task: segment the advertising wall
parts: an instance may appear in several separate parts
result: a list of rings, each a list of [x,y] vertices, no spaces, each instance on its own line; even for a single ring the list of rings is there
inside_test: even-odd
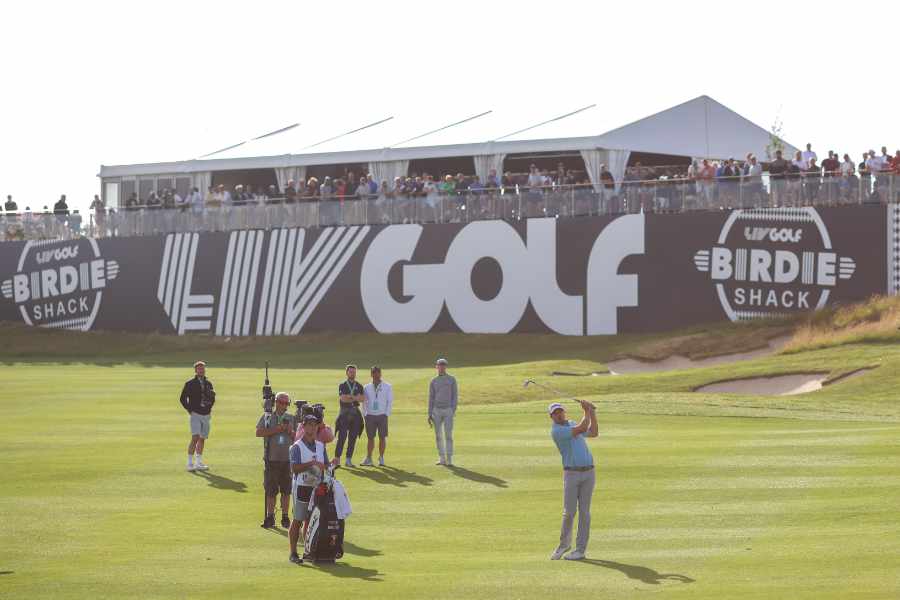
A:
[[[896,207],[862,206],[857,207],[763,209],[671,215],[633,215],[460,224],[363,226],[218,233],[182,233],[148,237],[0,243],[0,320],[24,322],[29,325],[82,330],[158,331],[177,334],[206,333],[225,336],[293,335],[322,330],[397,332],[457,331],[471,333],[550,332],[566,335],[610,335],[622,332],[650,332],[727,319],[738,320],[802,311],[897,290],[899,218]]]

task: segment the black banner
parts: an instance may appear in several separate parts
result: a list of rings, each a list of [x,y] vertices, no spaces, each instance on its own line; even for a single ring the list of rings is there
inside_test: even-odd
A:
[[[324,330],[398,332],[460,331],[471,333],[552,332],[569,335],[596,335],[664,330],[722,319],[742,320],[806,310],[885,292],[894,264],[886,208],[878,206],[859,207],[762,209],[670,215],[632,215],[566,219],[533,219],[519,222],[485,221],[466,224],[358,226],[217,233],[181,233],[162,236],[67,241],[11,242],[0,244],[0,319],[47,327],[185,333],[198,332],[225,336],[292,335]]]

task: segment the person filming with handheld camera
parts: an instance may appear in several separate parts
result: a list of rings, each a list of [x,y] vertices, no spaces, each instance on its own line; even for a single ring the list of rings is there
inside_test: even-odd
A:
[[[294,441],[300,440],[304,434],[303,418],[307,415],[312,415],[316,417],[317,421],[317,430],[316,439],[326,445],[330,443],[334,440],[334,434],[333,429],[324,422],[325,407],[321,404],[310,404],[304,401],[296,401],[298,425],[294,437]]]
[[[287,409],[290,405],[289,395],[285,392],[279,392],[274,399],[274,412],[267,412],[262,415],[256,425],[256,436],[264,438],[265,465],[264,486],[266,497],[266,514],[261,528],[275,528],[275,513],[276,495],[281,494],[281,524],[285,529],[291,525],[288,515],[292,482],[289,453],[293,441],[293,434],[297,420]]]
[[[319,422],[315,415],[307,414],[302,419],[303,436],[292,445],[289,452],[291,469],[293,476],[292,494],[294,507],[289,532],[290,554],[289,561],[300,565],[303,561],[297,551],[298,542],[300,537],[301,527],[305,529],[309,516],[309,502],[315,488],[326,469],[328,461],[327,451],[324,443],[318,440]]]

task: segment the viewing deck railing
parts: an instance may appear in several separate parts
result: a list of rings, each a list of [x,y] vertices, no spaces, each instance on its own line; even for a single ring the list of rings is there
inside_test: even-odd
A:
[[[550,217],[564,218],[610,214],[645,213],[674,213],[745,208],[852,205],[900,202],[900,175],[880,174],[847,177],[835,176],[740,177],[705,179],[663,179],[644,181],[626,181],[616,186],[579,185],[472,190],[463,193],[402,196],[392,195],[302,198],[292,203],[281,197],[258,202],[244,202],[216,208],[185,205],[175,208],[135,206],[109,211],[105,214],[67,215],[48,213],[3,213],[0,217],[0,240],[66,239],[82,236],[100,237],[156,235],[174,232],[194,232],[293,227],[311,228],[344,225],[416,223],[460,223],[496,219],[515,221],[529,218]]]

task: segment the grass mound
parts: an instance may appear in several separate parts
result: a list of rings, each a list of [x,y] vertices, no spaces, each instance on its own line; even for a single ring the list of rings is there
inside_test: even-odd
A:
[[[790,341],[783,350],[785,354],[849,344],[864,343],[891,343],[900,342],[900,297],[876,296],[867,301],[844,306],[830,307],[813,313],[797,327]]]

